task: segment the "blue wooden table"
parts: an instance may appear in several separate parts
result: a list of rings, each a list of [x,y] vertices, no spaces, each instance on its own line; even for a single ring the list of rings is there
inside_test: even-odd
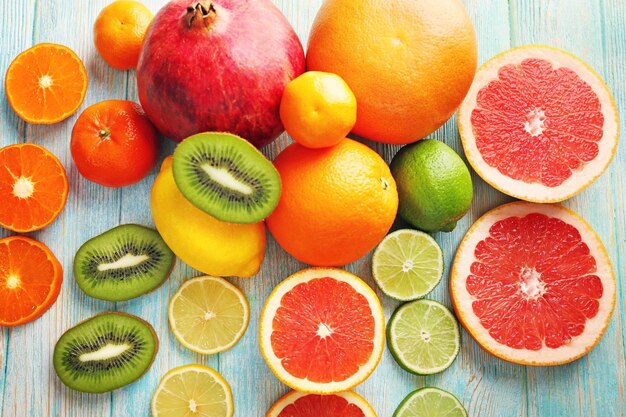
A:
[[[67,170],[71,188],[66,208],[52,226],[31,235],[47,244],[62,262],[65,272],[62,293],[53,308],[36,322],[12,329],[0,328],[0,417],[47,416],[98,417],[148,416],[150,399],[161,376],[172,367],[190,363],[204,363],[217,369],[232,384],[238,417],[262,417],[270,405],[288,389],[273,376],[259,353],[257,337],[259,312],[267,295],[280,280],[303,267],[270,239],[262,271],[251,280],[233,279],[246,293],[251,305],[250,329],[234,349],[216,356],[199,356],[180,346],[167,325],[167,301],[184,280],[198,274],[179,261],[168,282],[157,291],[134,301],[116,303],[100,302],[81,293],[70,272],[74,254],[83,241],[121,223],[152,224],[148,196],[156,172],[138,184],[122,189],[108,189],[89,182],[78,175],[69,153],[70,132],[77,115],[53,126],[26,125],[10,110],[3,90],[0,96],[0,146],[29,141],[41,144],[58,156]],[[435,386],[451,391],[462,401],[471,416],[492,417],[526,416],[547,417],[616,417],[626,415],[624,402],[626,326],[624,288],[626,261],[625,209],[626,204],[626,150],[623,142],[609,170],[587,190],[564,204],[581,214],[597,231],[607,247],[618,278],[618,302],[609,329],[598,346],[587,356],[567,366],[536,368],[508,364],[487,354],[463,331],[461,353],[452,367],[439,375],[416,378],[400,369],[387,351],[375,373],[356,390],[368,399],[381,417],[390,417],[402,398],[416,387]],[[584,59],[604,77],[614,94],[622,115],[626,109],[626,1],[620,0],[464,0],[476,28],[481,62],[513,46],[534,43],[544,43],[569,50]],[[66,389],[55,376],[51,359],[53,346],[62,333],[77,322],[109,309],[136,314],[152,323],[162,344],[152,369],[138,382],[108,395],[88,395]],[[83,108],[104,99],[137,99],[134,72],[115,71],[106,65],[93,48],[92,27],[95,17],[110,0],[1,0],[0,5],[0,74],[4,74],[11,60],[22,50],[42,41],[66,44],[83,58],[91,81]],[[448,268],[459,241],[472,222],[489,209],[509,200],[474,175],[475,199],[468,215],[460,222],[453,233],[435,235],[444,250]],[[274,0],[305,42],[309,29],[322,0]],[[433,135],[462,153],[454,118]],[[369,270],[370,256],[346,267],[374,285]],[[431,296],[449,305],[447,277]],[[289,141],[284,136],[263,151],[272,159]],[[371,144],[389,161],[398,147]],[[380,293],[387,319],[398,304]],[[143,0],[155,13],[166,0]],[[165,143],[161,154],[172,153],[173,143]],[[0,237],[11,234],[0,229]]]

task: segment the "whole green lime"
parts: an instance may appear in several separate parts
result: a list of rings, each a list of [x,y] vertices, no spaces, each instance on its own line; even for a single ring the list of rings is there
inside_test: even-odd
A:
[[[442,231],[448,232],[454,229],[458,220],[466,214],[470,207],[473,196],[473,191],[471,177],[468,168],[456,152],[444,143],[434,139],[426,139],[403,147],[394,157],[390,166],[392,174],[397,184],[399,199],[399,207],[398,212],[403,219],[418,229],[429,232]]]

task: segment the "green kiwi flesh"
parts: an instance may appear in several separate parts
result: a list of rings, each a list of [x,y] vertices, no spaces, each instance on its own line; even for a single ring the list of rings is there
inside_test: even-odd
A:
[[[73,269],[76,282],[85,293],[95,298],[111,301],[123,301],[137,297],[153,290],[159,286],[167,279],[175,261],[175,255],[169,248],[156,230],[139,225],[128,224],[116,227],[85,242],[79,249],[74,259]]]
[[[174,153],[172,167],[175,181],[182,194],[195,206],[221,221],[236,223],[252,223],[264,220],[277,206],[281,191],[280,175],[271,162],[251,144],[238,136],[226,133],[202,133],[187,138],[178,145]]]
[[[75,390],[91,393],[103,393],[122,387],[140,378],[150,367],[158,350],[158,339],[151,325],[138,317],[122,313],[103,313],[80,323],[63,334],[55,346],[53,357],[53,365],[58,376],[65,385]]]

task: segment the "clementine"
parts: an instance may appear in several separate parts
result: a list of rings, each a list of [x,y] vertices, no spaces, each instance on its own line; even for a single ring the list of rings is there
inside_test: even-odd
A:
[[[77,120],[72,130],[70,149],[74,161],[78,170],[85,178],[102,185],[110,187],[119,187],[136,183],[145,177],[155,165],[158,154],[158,135],[155,128],[147,117],[139,104],[124,100],[108,100],[94,104],[84,110]]]
[[[460,0],[327,0],[322,5],[312,27],[307,55],[307,69],[331,72],[342,76],[357,97],[357,122],[352,132],[376,141],[399,144],[414,142],[430,134],[450,118],[468,91],[476,71],[477,49],[474,28]]]
[[[97,17],[94,26],[94,41],[97,51],[110,66],[117,69],[124,70],[136,68],[144,38],[148,28],[154,16],[150,10],[138,1],[118,0],[105,7]]]
[[[56,44],[44,43],[34,46],[20,53],[10,64],[5,77],[5,89],[8,102],[17,115],[27,122],[35,124],[51,124],[62,121],[75,113],[82,103],[87,92],[88,78],[84,65],[80,59],[72,50],[65,46]]]
[[[269,229],[279,244],[290,254],[300,261],[317,266],[339,266],[355,261],[371,250],[385,237],[395,218],[398,206],[398,196],[395,182],[385,161],[375,152],[363,144],[350,139],[344,139],[332,148],[310,149],[296,143],[289,146],[279,154],[274,163],[281,176],[283,190],[278,206],[266,221]]]
[[[349,134],[356,121],[356,99],[352,91],[343,79],[335,74],[309,70],[287,84],[283,94],[280,106],[280,116],[287,133],[297,142],[304,146],[311,148],[321,148],[335,145]]]

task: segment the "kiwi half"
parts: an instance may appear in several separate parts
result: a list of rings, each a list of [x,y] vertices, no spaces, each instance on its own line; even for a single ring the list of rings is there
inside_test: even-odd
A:
[[[226,133],[201,133],[188,138],[178,145],[174,153],[172,167],[175,181],[182,194],[195,206],[221,221],[236,223],[252,223],[262,221],[277,207],[281,191],[281,183],[279,174],[270,161],[251,144],[238,136]]]
[[[159,286],[167,279],[175,261],[175,256],[163,240],[157,231],[140,225],[129,224],[119,226],[89,240],[80,247],[75,257],[73,270],[76,281],[80,288],[87,294],[95,298],[111,301],[121,301],[134,298],[153,290]]]
[[[103,393],[122,387],[138,379],[150,368],[158,350],[158,339],[151,325],[138,317],[122,313],[104,313],[80,323],[63,334],[55,346],[53,357],[53,365],[58,376],[65,385],[75,390],[92,393]]]

